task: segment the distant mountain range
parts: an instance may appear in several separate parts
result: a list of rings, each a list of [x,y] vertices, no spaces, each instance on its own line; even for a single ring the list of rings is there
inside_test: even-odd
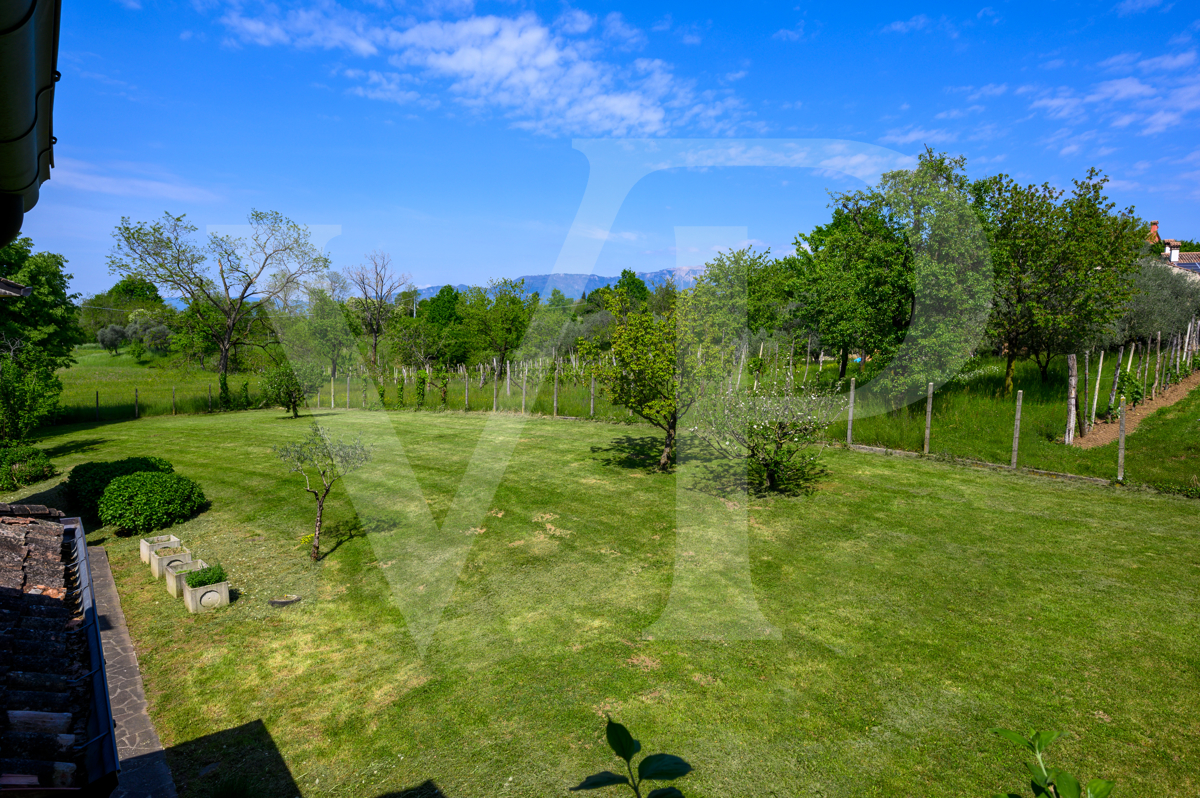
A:
[[[614,284],[619,281],[619,276],[607,276],[592,274],[543,274],[539,275],[525,275],[515,279],[523,280],[526,291],[539,293],[543,300],[547,299],[555,287],[569,298],[576,299],[601,287]],[[667,269],[651,272],[638,272],[637,275],[650,287],[673,280],[679,288],[693,288],[697,278],[704,272],[704,267],[684,267],[673,269]],[[435,284],[420,288],[420,299],[426,299],[435,295],[447,284]],[[454,288],[459,291],[466,291],[469,287],[464,284],[455,284]]]
[[[576,299],[601,287],[616,284],[620,276],[607,276],[591,274],[543,274],[539,275],[526,275],[515,279],[524,280],[524,286],[527,292],[537,292],[543,300],[548,299],[555,287],[569,298]],[[704,273],[704,267],[683,267],[650,272],[637,272],[638,276],[651,288],[671,280],[681,289],[694,287],[697,278]],[[420,288],[419,298],[426,299],[434,296],[447,284],[435,284]],[[185,299],[172,297],[163,300],[177,310],[183,310],[187,304]],[[453,287],[460,292],[466,291],[470,286],[457,283]]]

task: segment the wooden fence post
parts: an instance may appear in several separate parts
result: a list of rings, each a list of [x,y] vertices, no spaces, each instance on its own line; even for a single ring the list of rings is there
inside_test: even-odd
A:
[[[176,388],[174,385],[172,388],[172,414],[173,416],[177,414],[176,407]]]
[[[317,389],[316,402],[316,407],[319,409],[321,406],[321,395],[320,393],[321,389],[319,385]]]
[[[934,383],[930,382],[927,387],[927,397],[926,420],[924,439],[923,454],[928,455],[930,448],[930,438],[933,394],[934,392]]]
[[[1161,366],[1161,331],[1157,332],[1156,357],[1156,362],[1155,366],[1156,374],[1154,384],[1151,392],[1153,400],[1160,384]]]
[[[1099,394],[1099,389],[1101,381],[1102,370],[1105,351],[1101,349],[1098,365],[1097,377],[1092,399],[1092,406],[1090,416],[1090,424],[1094,426]]]
[[[331,376],[331,389],[330,393],[331,397],[331,401],[330,408],[333,409],[335,408],[335,398],[336,394],[335,387],[334,378],[335,377]],[[331,369],[331,375],[332,373],[332,367]]]
[[[139,418],[138,390],[136,387],[134,390],[134,417],[135,419]]]
[[[350,409],[350,392],[351,370],[348,370],[346,380],[346,394],[345,405],[346,409]]]
[[[1022,401],[1023,401],[1023,391],[1018,389],[1016,402],[1012,450],[1010,467],[1014,469],[1017,467],[1020,429]]]
[[[854,410],[855,390],[855,378],[851,377],[850,386],[848,413],[848,421],[846,441],[848,448],[852,443],[852,430]]]
[[[1063,441],[1067,445],[1071,445],[1074,439],[1076,422],[1077,396],[1078,371],[1077,366],[1077,356],[1070,353],[1067,357],[1068,371],[1068,402],[1067,423]]]
[[[505,372],[506,378],[506,397],[511,397],[511,362],[509,359],[506,363],[506,368]]]
[[[1119,440],[1118,455],[1118,469],[1117,481],[1124,483],[1124,467],[1125,445],[1126,426],[1125,415],[1125,397],[1121,395],[1120,402]]]
[[[557,359],[554,364],[554,375],[553,398],[553,417],[558,417],[558,388],[559,364]]]
[[[498,366],[496,361],[494,358],[494,368],[493,391],[493,412],[498,411]]]
[[[1079,436],[1084,437],[1088,431],[1088,403],[1087,390],[1090,379],[1090,350],[1084,353],[1084,373],[1080,392],[1076,404],[1076,411]]]
[[[590,385],[590,407],[589,414],[591,417],[595,417],[595,373],[593,369],[591,376]]]
[[[210,382],[208,385],[208,412],[211,413],[212,411],[212,387]]]
[[[1116,360],[1112,387],[1110,393],[1109,403],[1107,413],[1107,417],[1111,419],[1111,413],[1116,400],[1116,394],[1119,377],[1121,371],[1122,361],[1124,350],[1124,345],[1120,345]]]
[[[464,365],[463,369],[464,383],[464,412],[469,412],[469,390],[470,376],[469,371]]]
[[[523,369],[522,382],[522,397],[521,412],[524,416],[526,412],[526,390],[528,371],[528,364],[526,363]]]

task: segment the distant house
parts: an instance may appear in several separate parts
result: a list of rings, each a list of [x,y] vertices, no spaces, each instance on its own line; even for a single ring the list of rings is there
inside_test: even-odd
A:
[[[1181,252],[1181,240],[1161,238],[1158,231],[1159,222],[1156,220],[1151,222],[1151,231],[1146,240],[1150,245],[1163,245],[1163,250],[1160,256],[1164,262],[1178,269],[1188,277],[1195,280],[1200,281],[1200,252]]]

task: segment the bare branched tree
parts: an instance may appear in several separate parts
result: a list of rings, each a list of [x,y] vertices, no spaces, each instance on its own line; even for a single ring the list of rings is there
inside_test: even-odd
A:
[[[214,343],[219,353],[219,372],[226,375],[231,351],[255,334],[255,324],[266,317],[258,311],[290,293],[306,278],[327,271],[329,262],[310,241],[308,230],[277,213],[252,210],[248,218],[249,235],[244,238],[211,235],[206,247],[191,240],[197,229],[182,216],[165,215],[155,223],[133,223],[125,216],[112,234],[116,243],[108,259],[111,272],[139,276],[182,295],[189,301],[188,313],[203,335]],[[210,256],[216,262],[215,270],[207,264]]]
[[[345,270],[346,276],[360,295],[350,300],[361,321],[364,332],[371,337],[371,366],[377,366],[378,343],[385,330],[388,318],[396,308],[392,298],[411,281],[409,275],[392,271],[391,256],[387,253],[376,250],[366,256],[366,264],[349,267]]]

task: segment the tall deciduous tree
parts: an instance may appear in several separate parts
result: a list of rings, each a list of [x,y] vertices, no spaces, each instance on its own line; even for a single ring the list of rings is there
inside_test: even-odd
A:
[[[198,313],[193,323],[217,345],[219,373],[226,375],[232,349],[247,342],[265,317],[261,312],[308,277],[322,274],[328,269],[328,260],[311,244],[308,229],[289,220],[277,212],[252,210],[248,217],[249,235],[242,237],[211,235],[204,247],[192,240],[197,228],[180,215],[165,214],[157,223],[133,222],[125,216],[114,231],[115,245],[108,259],[111,272],[138,276],[187,298],[190,304],[215,310],[213,315]]]
[[[1004,174],[980,181],[972,188],[981,217],[990,235],[997,296],[991,324],[993,332],[1008,350],[1009,364],[1006,388],[1011,390],[1012,360],[1023,350],[1035,358],[1045,382],[1053,357],[1073,352],[1094,339],[1123,313],[1134,290],[1133,278],[1146,230],[1131,208],[1120,210],[1103,193],[1107,178],[1091,168],[1083,180],[1076,180],[1069,196],[1048,186],[1021,186]]]
[[[489,354],[498,358],[500,363],[506,363],[510,353],[520,345],[539,302],[539,295],[526,293],[523,280],[500,279],[489,281],[487,288],[473,287],[463,295],[459,308],[459,313],[467,329],[475,339],[477,356],[485,356]]]
[[[32,239],[22,236],[0,250],[0,275],[32,289],[28,297],[11,297],[0,300],[0,342],[7,342],[10,348],[19,345],[38,349],[56,369],[73,363],[72,353],[73,346],[84,340],[78,322],[78,307],[74,304],[79,295],[69,293],[68,286],[71,275],[64,273],[66,261],[61,255],[47,252],[34,253]]]
[[[344,273],[359,294],[348,302],[355,312],[364,332],[371,340],[371,363],[374,368],[378,366],[378,342],[385,332],[388,320],[397,307],[392,301],[399,290],[410,282],[409,274],[396,274],[392,271],[390,254],[374,250],[366,256],[366,263],[347,268]]]

